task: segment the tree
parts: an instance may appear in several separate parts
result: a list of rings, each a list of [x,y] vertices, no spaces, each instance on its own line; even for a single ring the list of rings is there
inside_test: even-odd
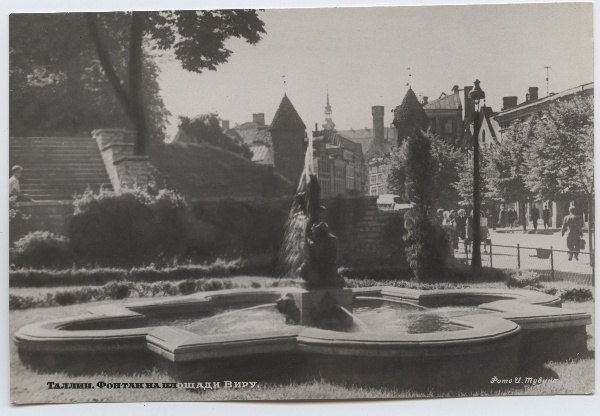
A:
[[[111,128],[132,127],[103,71],[94,49],[83,14],[52,13],[48,14],[14,14],[10,16],[9,74],[10,96],[10,131],[12,135],[43,134],[66,134],[79,135],[88,134],[96,128],[105,127]],[[146,54],[143,60],[141,85],[143,90],[142,99],[146,111],[150,138],[157,141],[164,139],[164,129],[168,114],[159,95],[158,68],[153,60]],[[123,29],[126,16],[115,14],[103,23],[112,34],[106,44],[118,73],[124,74],[128,53],[128,35]]]
[[[414,133],[405,139],[399,151],[399,157],[404,163],[406,194],[413,205],[405,215],[405,227],[407,231],[405,238],[407,245],[406,250],[407,260],[417,279],[422,280],[440,279],[446,275],[446,269],[451,253],[450,242],[446,233],[440,225],[433,222],[431,218],[435,200],[435,181],[436,161],[432,154],[431,138],[421,131],[416,129]]]
[[[438,136],[427,133],[427,137],[429,141],[431,155],[434,161],[432,168],[433,187],[432,199],[434,204],[439,207],[452,207],[457,205],[460,200],[460,195],[452,185],[459,180],[458,171],[459,166],[463,163],[463,156],[461,152]],[[407,162],[405,159],[406,153],[397,148],[392,151],[388,166],[388,183],[394,193],[407,198],[406,177],[406,172]]]
[[[467,206],[473,206],[473,194],[474,184],[473,186],[474,168],[472,154],[466,155],[463,153],[461,163],[458,164],[457,173],[458,180],[452,184],[453,188],[456,189],[460,197],[459,204]],[[489,199],[491,195],[489,183],[491,177],[490,173],[489,154],[483,148],[480,154],[480,173],[481,177],[479,190],[481,195]]]
[[[137,136],[134,151],[137,155],[146,153],[147,143],[146,116],[142,100],[141,75],[144,50],[144,40],[151,49],[172,50],[176,58],[186,70],[199,73],[206,69],[215,71],[218,64],[226,63],[232,52],[225,47],[225,41],[232,37],[245,39],[249,44],[257,44],[264,32],[264,24],[258,17],[257,10],[217,10],[195,11],[184,10],[175,11],[112,13],[108,14],[88,13],[85,16],[88,28],[104,72],[127,115],[137,129]],[[129,32],[129,57],[126,64],[127,70],[127,85],[123,82],[116,70],[106,45],[107,31],[103,30],[104,22],[113,15],[126,16],[128,21],[125,26]]]
[[[226,149],[239,154],[248,159],[252,159],[252,153],[249,147],[245,144],[239,144],[233,139],[222,132],[221,127],[221,121],[217,114],[203,114],[193,119],[188,117],[180,116],[180,121],[179,128],[198,143],[206,143]]]
[[[526,156],[534,139],[534,134],[536,122],[536,117],[526,122],[513,124],[507,129],[502,132],[502,141],[489,152],[490,163],[496,174],[488,180],[489,187],[495,196],[502,201],[519,201],[519,218],[524,230],[526,230],[525,203],[534,195],[526,182],[526,176],[530,173],[526,161]]]
[[[526,157],[526,162],[528,173],[525,177],[526,183],[540,199],[583,198],[587,201],[590,227],[589,237],[590,251],[592,247],[592,235],[594,227],[594,137],[593,133],[594,123],[594,114],[593,97],[576,97],[570,100],[558,101],[545,110],[535,126],[535,135]]]

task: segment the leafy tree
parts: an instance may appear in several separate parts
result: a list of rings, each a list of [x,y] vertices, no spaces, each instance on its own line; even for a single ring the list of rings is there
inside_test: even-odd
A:
[[[32,120],[40,114],[45,115],[49,125],[88,125],[94,123],[86,121],[95,112],[86,110],[82,103],[97,102],[98,111],[109,120],[114,120],[115,111],[120,116],[117,120],[126,120],[138,131],[134,150],[136,154],[145,154],[154,123],[164,124],[167,114],[158,96],[157,69],[151,58],[160,51],[171,51],[184,69],[198,73],[204,70],[215,70],[218,65],[226,62],[232,52],[225,47],[225,41],[231,38],[241,38],[255,45],[264,33],[264,25],[255,10],[226,10],[182,11],[45,14],[11,14],[10,46],[11,120],[19,120],[18,115],[23,107]],[[29,121],[25,120],[14,127],[26,126]],[[107,85],[113,94],[105,93]],[[19,91],[26,89],[23,97]],[[84,80],[92,84],[88,87]]]
[[[216,113],[201,115],[192,119],[188,117],[180,116],[180,123],[179,128],[198,143],[206,143],[226,149],[239,154],[249,159],[252,159],[252,153],[249,147],[245,144],[239,144],[233,139],[222,132],[221,127],[221,121]]]
[[[463,154],[461,163],[458,164],[457,173],[458,180],[451,185],[457,190],[460,197],[459,205],[473,206],[473,186],[474,167],[472,154],[468,156]],[[481,177],[479,190],[482,197],[482,202],[493,198],[489,182],[493,175],[490,165],[490,157],[489,152],[484,149],[480,149],[480,173]]]
[[[526,176],[530,173],[526,161],[526,156],[534,139],[536,121],[535,117],[527,122],[512,124],[509,128],[502,132],[502,140],[489,154],[490,163],[496,174],[488,179],[489,186],[494,195],[499,199],[506,202],[519,201],[519,218],[524,230],[526,229],[525,204],[533,195],[530,188],[526,182]]]
[[[435,223],[431,220],[435,201],[435,183],[436,161],[433,156],[431,138],[421,131],[416,129],[414,133],[405,139],[399,151],[398,158],[404,162],[404,169],[406,193],[413,206],[405,215],[405,227],[407,231],[405,238],[407,260],[417,279],[422,280],[431,280],[443,278],[446,272],[446,267],[450,257],[450,240],[440,224]]]
[[[215,70],[218,65],[226,62],[232,52],[225,47],[225,41],[232,37],[245,39],[249,44],[257,44],[264,32],[264,24],[258,17],[257,10],[203,10],[199,11],[182,10],[174,11],[112,13],[108,15],[118,15],[128,20],[124,27],[129,32],[129,56],[125,66],[127,70],[127,85],[122,81],[111,58],[106,42],[109,32],[104,28],[107,14],[87,13],[85,17],[89,31],[105,74],[125,111],[137,130],[137,136],[134,150],[136,154],[145,154],[147,145],[146,128],[146,116],[142,99],[141,79],[144,50],[144,43],[152,49],[173,51],[175,57],[186,70],[199,73],[206,69]]]
[[[48,133],[82,135],[100,127],[116,128],[131,125],[103,71],[94,49],[83,14],[71,13],[53,13],[49,14],[14,14],[10,16],[9,74],[10,96],[10,131],[12,135],[43,134]],[[151,138],[158,141],[163,139],[166,120],[169,115],[159,95],[158,68],[149,55],[144,55],[142,70],[142,101],[147,111],[148,125]],[[126,15],[112,14],[103,23],[112,35],[106,44],[117,72],[121,74],[125,73],[128,53],[128,34],[124,29]]]
[[[593,133],[594,123],[594,109],[592,97],[576,97],[571,100],[558,101],[545,110],[535,126],[535,135],[526,157],[526,163],[528,172],[524,179],[530,188],[540,199],[583,198],[587,200],[590,217],[590,249],[592,241],[594,204],[594,137]]]

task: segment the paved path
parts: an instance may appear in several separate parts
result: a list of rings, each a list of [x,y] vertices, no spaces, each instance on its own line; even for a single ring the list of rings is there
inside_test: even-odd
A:
[[[488,249],[487,255],[482,249],[482,264],[485,266],[509,270],[518,269],[520,259],[520,269],[527,270],[536,270],[546,279],[552,279],[552,269],[554,269],[554,280],[570,280],[582,283],[591,283],[592,271],[589,254],[580,254],[578,260],[569,261],[566,245],[566,238],[561,236],[560,230],[546,230],[547,234],[535,233],[525,233],[521,230],[513,229],[490,230],[490,235],[493,246],[491,257]],[[459,250],[455,253],[455,257],[466,260],[463,246],[461,245]],[[549,251],[537,250],[538,248],[549,250],[552,246],[553,252],[553,260],[549,255]],[[587,243],[588,235],[584,233],[584,238]],[[517,253],[517,243],[520,247]]]

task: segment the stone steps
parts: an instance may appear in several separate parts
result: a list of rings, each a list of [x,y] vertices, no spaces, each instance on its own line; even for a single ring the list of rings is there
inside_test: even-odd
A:
[[[100,187],[111,189],[110,182],[105,166],[96,142],[91,138],[74,137],[46,138],[42,137],[24,138],[11,137],[9,141],[9,155],[10,165],[20,165],[25,169],[20,181],[21,191],[29,195],[36,200],[51,200],[72,199],[73,195],[83,193],[88,187],[97,192]]]

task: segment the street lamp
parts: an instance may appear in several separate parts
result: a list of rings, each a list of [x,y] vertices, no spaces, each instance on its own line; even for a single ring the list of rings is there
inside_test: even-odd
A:
[[[473,240],[472,261],[471,265],[473,275],[479,276],[481,268],[481,249],[480,222],[481,200],[480,190],[479,141],[478,139],[481,119],[479,110],[480,100],[485,99],[485,92],[479,87],[480,81],[475,79],[474,87],[469,93],[469,98],[474,102],[474,111],[472,112],[473,128],[473,206]]]

